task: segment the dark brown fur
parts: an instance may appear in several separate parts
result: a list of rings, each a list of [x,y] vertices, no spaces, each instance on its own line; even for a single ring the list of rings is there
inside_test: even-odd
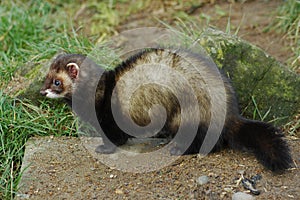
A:
[[[41,92],[45,96],[49,90],[63,97],[72,107],[72,101],[80,102],[81,108],[72,108],[84,120],[90,122],[93,126],[97,127],[94,121],[89,120],[91,111],[87,111],[90,104],[95,105],[97,120],[100,124],[102,136],[105,144],[100,146],[95,151],[102,153],[112,153],[115,149],[114,144],[118,146],[124,144],[129,137],[155,136],[151,133],[141,131],[134,126],[129,125],[131,119],[136,125],[143,126],[153,123],[149,130],[155,132],[160,121],[164,120],[161,113],[152,112],[154,121],[151,121],[148,111],[156,105],[162,105],[166,112],[166,120],[158,135],[175,136],[181,125],[187,130],[195,125],[197,129],[194,139],[186,142],[187,133],[179,135],[175,141],[176,145],[171,151],[172,154],[191,154],[199,152],[212,118],[217,125],[213,126],[213,130],[218,130],[216,126],[222,122],[222,113],[225,113],[225,123],[219,138],[214,146],[213,151],[220,149],[228,145],[235,149],[247,149],[253,151],[258,160],[265,166],[274,171],[289,168],[292,162],[288,147],[279,130],[267,123],[245,119],[239,115],[238,106],[235,94],[229,82],[218,70],[214,64],[204,56],[194,54],[190,52],[160,49],[151,49],[139,53],[126,60],[113,70],[106,71],[100,68],[85,56],[73,54],[59,56],[52,64]],[[184,79],[179,79],[175,75],[165,76],[169,73],[157,65],[149,65],[147,69],[139,66],[151,63],[165,64],[182,75]],[[187,93],[188,89],[183,83],[187,80],[195,95],[200,116],[194,115],[195,107],[191,104],[192,100]],[[68,63],[76,63],[80,68],[78,77],[74,78],[66,77],[70,70],[67,66]],[[127,125],[128,130],[124,131],[118,126],[112,111],[112,105],[117,109],[118,119],[122,119],[122,123]],[[165,80],[171,87],[165,87],[160,84],[151,83],[151,79]],[[134,84],[140,79],[146,83],[134,91]],[[56,78],[63,83],[58,87],[53,84]],[[132,90],[130,101],[126,101],[127,92]],[[100,70],[102,75],[100,81],[95,72]],[[90,98],[84,97],[93,97],[95,94],[95,102]],[[213,115],[212,106],[217,109]],[[117,98],[112,98],[114,90]],[[184,113],[180,112],[185,109],[190,112]],[[184,104],[179,103],[182,96]],[[188,149],[182,148],[188,144]]]

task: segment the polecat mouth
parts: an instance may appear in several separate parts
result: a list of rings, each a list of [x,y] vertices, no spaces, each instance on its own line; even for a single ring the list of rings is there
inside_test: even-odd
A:
[[[40,90],[40,94],[44,96],[48,95],[46,94],[48,93],[44,90]]]
[[[40,93],[44,96],[48,97],[49,98],[62,98],[63,96],[54,92],[50,89],[45,89],[47,90],[41,90]]]

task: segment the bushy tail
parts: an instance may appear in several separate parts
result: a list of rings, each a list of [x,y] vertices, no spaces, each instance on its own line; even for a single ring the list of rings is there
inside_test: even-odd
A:
[[[280,130],[267,123],[241,118],[238,123],[237,128],[229,131],[230,132],[228,140],[229,144],[232,148],[242,149],[245,148],[249,150],[253,151],[257,159],[267,168],[273,171],[280,171],[289,168],[292,164],[292,160],[288,146],[285,140],[283,140],[283,135]]]

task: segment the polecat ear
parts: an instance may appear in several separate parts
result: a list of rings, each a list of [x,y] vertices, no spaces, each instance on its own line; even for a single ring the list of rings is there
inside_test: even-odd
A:
[[[67,66],[69,75],[72,79],[76,79],[78,77],[79,71],[79,66],[75,63],[69,63],[65,66]]]

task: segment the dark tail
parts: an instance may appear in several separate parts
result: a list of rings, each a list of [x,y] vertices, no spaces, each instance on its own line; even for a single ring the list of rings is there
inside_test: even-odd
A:
[[[230,146],[235,149],[241,149],[245,148],[249,150],[253,151],[257,159],[267,168],[273,171],[280,171],[289,168],[292,164],[292,160],[289,148],[285,140],[283,140],[283,135],[280,130],[276,128],[269,124],[263,122],[245,119],[241,118],[236,127],[229,131],[229,136],[228,141]]]

